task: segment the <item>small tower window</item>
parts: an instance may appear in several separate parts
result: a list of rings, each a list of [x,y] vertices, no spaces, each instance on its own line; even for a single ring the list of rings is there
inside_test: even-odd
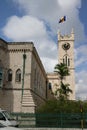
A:
[[[66,61],[65,59],[66,63],[65,61],[67,67],[68,63],[67,65],[67,54],[65,57]]]
[[[16,82],[21,82],[21,70],[19,68],[16,72]]]
[[[12,70],[10,68],[8,71],[8,81],[12,81]]]
[[[0,69],[0,88],[2,88],[3,82],[3,72],[1,68]]]
[[[65,61],[63,57],[63,64],[65,64]]]
[[[70,59],[68,57],[68,66],[70,66]]]
[[[52,88],[52,85],[49,81],[49,90],[53,89]]]

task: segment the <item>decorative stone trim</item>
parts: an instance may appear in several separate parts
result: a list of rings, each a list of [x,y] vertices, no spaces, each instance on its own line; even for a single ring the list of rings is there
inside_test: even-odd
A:
[[[31,50],[29,49],[10,49],[7,51],[12,53],[19,52],[25,52],[23,51],[28,52],[30,51],[31,53]]]

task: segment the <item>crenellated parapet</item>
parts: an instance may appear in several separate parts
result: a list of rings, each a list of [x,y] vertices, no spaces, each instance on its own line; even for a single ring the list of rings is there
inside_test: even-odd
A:
[[[23,53],[24,52],[28,52],[32,50],[29,49],[8,49],[8,52],[15,53],[19,52]]]
[[[8,52],[14,53],[21,52],[21,53],[25,52],[29,52],[30,51],[31,52],[34,45],[33,46],[33,42],[9,42],[8,45]]]
[[[74,41],[74,33],[73,28],[70,35],[63,35],[65,36],[61,35],[61,33],[62,32],[58,31],[58,42],[61,41],[68,41],[66,40],[70,41]]]

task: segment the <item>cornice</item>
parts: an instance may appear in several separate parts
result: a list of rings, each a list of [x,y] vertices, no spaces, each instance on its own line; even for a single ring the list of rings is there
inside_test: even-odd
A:
[[[14,53],[21,52],[21,53],[26,52],[31,52],[31,50],[29,49],[8,49],[8,52]]]

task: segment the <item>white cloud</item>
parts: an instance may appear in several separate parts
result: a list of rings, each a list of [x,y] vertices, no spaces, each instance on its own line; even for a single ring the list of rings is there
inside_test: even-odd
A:
[[[75,67],[82,66],[82,64],[86,63],[85,64],[87,63],[87,51],[86,47],[87,49],[87,45],[83,45],[85,44],[81,45],[77,48],[75,50],[75,57],[76,55],[75,62]]]
[[[37,18],[30,16],[16,17],[18,16],[13,16],[9,18],[7,23],[5,27],[3,28],[3,32],[5,36],[9,37],[14,41],[33,41],[35,46],[36,47],[40,57],[41,57],[42,60],[46,70],[47,72],[48,70],[52,72],[54,70],[55,62],[56,60],[57,62],[57,46],[54,42],[49,36],[47,33],[46,28],[43,22],[43,21],[37,19]],[[50,63],[50,68],[46,65],[49,65]],[[43,59],[47,59],[47,63],[45,60]]]
[[[72,28],[74,28],[75,34],[75,39],[77,40],[81,40],[85,39],[84,28],[83,24],[80,22],[79,15],[79,9],[81,6],[81,0],[72,0],[74,1],[66,0],[45,0],[47,1],[41,0],[36,0],[38,1],[32,0],[12,0],[15,2],[19,5],[20,8],[24,10],[26,14],[31,15],[40,19],[46,20],[45,21],[48,25],[49,23],[50,28],[52,29],[53,35],[56,35],[58,29],[60,29],[62,33],[70,33]],[[58,20],[63,16],[66,15],[67,17],[67,21],[61,25],[62,24],[58,24]]]
[[[53,70],[54,72],[54,68],[56,64],[58,64],[57,58],[56,60],[55,58],[53,59],[45,57],[43,57],[42,60],[44,64],[44,67],[47,68],[47,72],[51,72]]]
[[[3,29],[4,35],[7,35],[5,36],[12,38],[10,39],[20,41],[26,40],[24,41],[28,40],[32,40],[33,38],[40,39],[44,37],[46,37],[46,29],[42,21],[40,21],[36,18],[30,16],[16,17],[18,16],[13,16],[9,18],[8,21],[6,25]]]
[[[80,8],[81,6],[81,1],[79,0],[80,1],[76,0],[71,1],[69,0],[64,1],[66,0],[58,0],[58,3],[61,7],[66,8],[74,8],[72,7],[76,8],[76,7]]]
[[[81,45],[77,48],[75,50],[76,57],[75,62],[75,66],[77,69],[78,70],[79,68],[79,71],[76,72],[76,96],[77,100],[78,98],[83,100],[86,99],[87,99],[87,95],[86,97],[87,93],[87,68],[86,70],[87,62],[87,48],[86,50],[87,46],[87,45],[83,45],[85,44]]]
[[[78,72],[76,75],[76,97],[82,99],[87,99],[87,75],[86,71],[80,71],[82,72]]]
[[[85,62],[85,58],[82,58],[78,59],[75,63],[75,67],[77,67],[81,65],[81,64]]]
[[[45,66],[46,70],[53,71],[53,68],[54,66],[57,62],[57,46],[52,39],[57,34],[57,30],[60,29],[63,34],[68,33],[70,33],[72,28],[74,28],[75,36],[75,40],[78,41],[84,41],[85,39],[84,27],[79,18],[79,8],[81,8],[81,0],[45,0],[47,1],[41,0],[12,0],[15,2],[14,3],[18,4],[16,7],[23,11],[25,14],[25,16],[21,17],[13,16],[9,18],[7,23],[5,27],[3,29],[4,35],[11,39],[15,41],[33,41]],[[86,60],[87,59],[86,55],[86,46],[81,46],[75,49],[75,57],[76,55],[75,62],[75,66],[78,67],[83,64]],[[84,75],[87,77],[86,73],[87,72],[79,70],[82,72],[77,73],[77,82],[76,80],[77,95],[80,95],[81,97],[82,91],[82,90],[86,90],[86,86],[84,85],[87,84],[84,76],[81,76],[79,78],[79,75]],[[66,15],[67,21],[61,24],[58,24],[58,20],[65,15]],[[77,44],[79,44],[79,42],[74,43]],[[84,95],[86,91],[84,91],[83,93]],[[83,87],[82,89],[81,84]],[[50,31],[47,30],[49,29]]]

